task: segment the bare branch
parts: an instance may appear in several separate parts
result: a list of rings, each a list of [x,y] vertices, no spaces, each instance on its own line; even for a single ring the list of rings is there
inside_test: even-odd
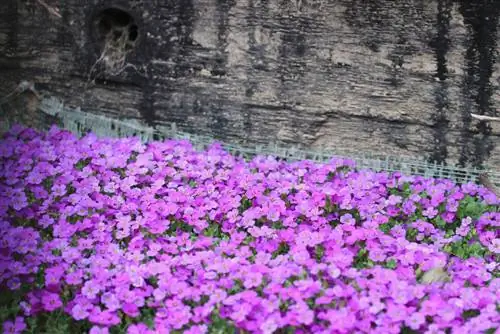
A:
[[[494,117],[482,115],[474,114],[471,113],[471,117],[475,119],[477,119],[483,121],[489,121],[500,122],[500,117]]]
[[[41,0],[37,0],[38,3],[44,7],[45,7],[48,12],[55,16],[59,18],[63,18],[62,17],[60,13],[58,8],[48,5],[45,1]]]

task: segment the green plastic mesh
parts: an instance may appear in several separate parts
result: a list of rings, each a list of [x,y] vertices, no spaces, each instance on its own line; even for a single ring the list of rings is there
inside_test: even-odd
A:
[[[258,155],[270,155],[285,159],[289,161],[306,159],[320,162],[327,161],[333,157],[340,157],[354,160],[358,168],[379,171],[398,171],[405,174],[420,175],[427,177],[449,178],[459,183],[471,181],[476,181],[480,173],[488,172],[491,181],[496,184],[500,184],[500,172],[492,170],[482,170],[474,168],[464,168],[435,163],[431,163],[413,158],[400,156],[381,156],[368,153],[355,152],[340,148],[335,150],[304,150],[297,147],[285,147],[274,144],[246,146],[224,143],[220,143],[226,150],[237,156],[248,158]],[[82,135],[90,131],[99,136],[123,137],[128,136],[138,136],[145,142],[157,139],[189,139],[197,149],[203,149],[215,141],[212,137],[191,134],[179,131],[175,124],[161,125],[154,128],[148,127],[135,120],[120,120],[81,111],[79,108],[73,109],[63,105],[60,101],[54,98],[42,100],[40,110],[49,116],[56,117],[60,120],[62,127],[78,135]]]

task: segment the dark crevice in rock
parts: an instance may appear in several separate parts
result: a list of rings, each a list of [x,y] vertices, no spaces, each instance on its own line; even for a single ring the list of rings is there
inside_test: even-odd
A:
[[[490,136],[492,127],[486,122],[479,122],[478,126],[479,134],[474,136],[467,136],[466,130],[471,126],[471,118],[470,113],[475,113],[481,115],[496,116],[492,104],[493,88],[490,81],[497,55],[497,30],[500,12],[500,2],[493,0],[486,0],[480,3],[463,0],[460,4],[460,11],[464,18],[464,22],[469,32],[468,46],[465,57],[466,61],[465,75],[462,89],[465,102],[462,109],[462,118],[464,123],[463,132],[463,142],[459,163],[462,167],[469,163],[474,166],[482,167],[484,161],[489,155],[494,145]]]
[[[429,159],[430,162],[445,163],[448,155],[448,143],[446,137],[446,131],[449,125],[447,114],[448,113],[449,103],[448,83],[446,81],[448,73],[446,57],[450,47],[451,42],[449,36],[451,13],[453,6],[453,0],[438,0],[438,6],[437,23],[436,25],[437,35],[430,43],[435,53],[437,71],[436,76],[440,81],[436,86],[434,90],[434,94],[436,110],[433,116],[435,126],[433,130],[434,138],[432,153]]]
[[[6,24],[8,28],[6,34],[7,36],[5,45],[0,45],[0,68],[15,69],[20,67],[21,60],[18,56],[19,26],[18,1],[7,1],[7,7],[5,11],[0,19]]]

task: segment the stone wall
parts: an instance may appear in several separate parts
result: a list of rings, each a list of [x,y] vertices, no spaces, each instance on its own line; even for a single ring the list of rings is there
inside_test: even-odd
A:
[[[500,168],[500,123],[486,123],[471,119],[472,113],[499,117],[500,97],[499,30],[500,2],[493,0],[475,1],[427,0],[176,0],[83,1],[77,0],[8,0],[0,2],[0,97],[9,94],[22,79],[32,81],[40,95],[57,97],[66,104],[86,111],[124,119],[138,120],[149,126],[156,127],[175,122],[180,130],[214,137],[229,142],[253,144],[275,142],[287,145],[301,144],[304,148],[339,147],[355,151],[408,156],[455,165]],[[20,96],[3,103],[2,110],[21,110],[27,98]],[[31,104],[29,120],[39,117]]]

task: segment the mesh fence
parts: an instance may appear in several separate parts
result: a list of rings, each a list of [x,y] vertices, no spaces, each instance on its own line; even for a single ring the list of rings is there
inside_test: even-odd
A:
[[[339,157],[354,160],[358,168],[379,171],[398,171],[406,174],[421,175],[427,177],[447,178],[459,183],[471,181],[475,182],[481,173],[487,172],[491,181],[496,184],[500,184],[500,171],[492,170],[482,170],[474,168],[463,168],[428,162],[408,157],[387,155],[383,156],[367,153],[354,152],[344,149],[306,150],[295,147],[285,147],[274,144],[268,145],[258,145],[248,146],[218,142],[229,152],[237,156],[249,158],[259,155],[270,155],[290,161],[297,160],[311,160],[319,162],[327,161],[334,157]],[[120,137],[137,136],[144,142],[160,139],[187,139],[198,149],[203,149],[216,141],[211,137],[192,134],[179,131],[175,124],[157,126],[153,128],[145,126],[136,120],[119,120],[66,107],[57,99],[51,98],[43,100],[40,106],[40,110],[49,116],[56,116],[61,122],[60,126],[78,135],[82,135],[90,131],[99,136],[116,136]]]

